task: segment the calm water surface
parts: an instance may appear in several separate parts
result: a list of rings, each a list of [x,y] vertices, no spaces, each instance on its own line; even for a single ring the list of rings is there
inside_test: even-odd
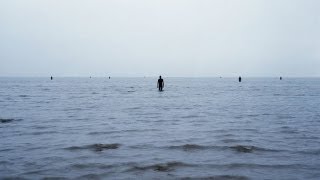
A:
[[[0,179],[10,178],[37,179],[53,178],[72,179],[206,179],[320,179],[320,78],[288,78],[281,81],[276,78],[243,78],[243,83],[238,83],[236,78],[165,78],[165,91],[158,92],[156,86],[157,78],[65,78],[54,78],[52,82],[47,78],[0,78]]]

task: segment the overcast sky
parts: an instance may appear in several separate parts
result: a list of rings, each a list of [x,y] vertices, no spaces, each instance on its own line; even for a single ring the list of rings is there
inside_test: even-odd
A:
[[[160,74],[164,76],[307,76],[320,76],[320,0],[314,0],[0,0],[0,76],[141,76],[156,76]]]

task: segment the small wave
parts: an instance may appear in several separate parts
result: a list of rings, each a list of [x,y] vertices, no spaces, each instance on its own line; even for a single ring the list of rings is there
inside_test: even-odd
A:
[[[277,118],[280,119],[292,119],[296,118],[296,117],[289,115],[278,115]]]
[[[257,114],[249,114],[246,116],[251,117],[259,117],[261,115]]]
[[[0,119],[0,122],[3,123],[8,123],[14,121],[14,119]]]
[[[120,146],[120,144],[115,143],[113,144],[95,144],[83,146],[72,146],[64,149],[66,149],[71,151],[80,150],[85,150],[87,149],[92,150],[97,152],[105,150],[116,149],[118,149]]]
[[[6,97],[5,100],[12,101],[13,99],[14,98],[8,97]]]
[[[132,107],[128,108],[125,109],[129,110],[134,110],[141,109],[141,107]]]
[[[15,149],[9,148],[5,148],[7,149],[0,149],[0,152],[6,152],[14,150]],[[1,163],[3,161],[0,161],[0,165]]]
[[[87,169],[91,168],[96,169],[94,168],[102,169],[106,169],[116,167],[113,165],[107,165],[99,163],[89,163],[85,164],[72,164],[71,167],[77,169]]]
[[[56,128],[56,126],[50,125],[45,126],[41,125],[36,125],[31,128],[36,129],[40,129],[40,130],[52,128]]]
[[[298,151],[298,153],[303,154],[316,155],[320,155],[320,149],[316,149],[314,150],[308,150],[302,151]]]
[[[155,146],[148,144],[139,144],[137,145],[133,145],[129,146],[129,148],[136,149],[142,149],[155,148]]]
[[[25,149],[27,151],[38,150],[47,148],[44,146],[36,146],[38,147],[31,146],[27,146],[29,147]]]
[[[28,95],[19,95],[19,97],[28,97]]]
[[[261,115],[265,116],[269,116],[273,114],[269,113],[262,113]]]
[[[183,145],[171,146],[167,147],[170,149],[174,149],[186,151],[193,151],[208,150],[212,149],[219,150],[224,150],[229,148],[226,146],[209,146],[205,145],[189,144],[185,144]]]
[[[245,117],[241,116],[236,116],[233,118],[237,119],[241,119]]]
[[[221,142],[228,143],[241,143],[239,142],[245,143],[249,143],[254,142],[250,139],[240,139],[226,138],[227,139],[222,139]]]
[[[238,145],[236,146],[232,146],[228,148],[230,148],[237,151],[238,152],[245,153],[260,152],[282,152],[286,150],[272,149],[264,148],[253,146],[242,145]]]
[[[184,110],[192,110],[194,108],[190,107],[176,107],[175,109],[181,110],[179,109]]]
[[[300,132],[298,130],[290,129],[285,129],[280,131],[281,133],[290,134],[296,134]]]
[[[21,119],[5,118],[0,118],[0,123],[10,123],[14,121],[20,121]]]
[[[216,175],[216,176],[200,177],[185,177],[180,179],[184,180],[188,180],[190,179],[195,180],[199,179],[200,180],[248,180],[249,178],[245,176],[228,175],[227,175]]]
[[[23,173],[22,175],[35,175],[42,174],[43,172],[43,174],[49,171],[48,169],[41,169],[43,170],[39,169],[34,170],[28,171]]]
[[[188,115],[186,116],[182,116],[181,118],[189,119],[190,118],[198,118],[203,116],[195,115]]]
[[[69,178],[63,177],[53,176],[50,176],[42,178],[42,180],[66,180]]]
[[[283,133],[290,134],[294,134],[300,132],[298,130],[293,128],[294,127],[286,126],[281,126],[280,128],[280,132]]]
[[[236,150],[237,152],[250,153],[254,151],[255,149],[256,151],[256,147],[252,146],[245,146],[240,145],[236,146],[233,146],[229,148]]]
[[[232,143],[239,142],[242,140],[232,139],[225,139],[221,140],[222,142],[227,143]]]
[[[1,177],[1,179],[8,180],[26,180],[28,179],[17,176],[6,176],[8,177],[4,176],[6,177]]]
[[[29,134],[32,135],[39,135],[50,134],[54,134],[59,132],[55,131],[39,131],[37,132],[33,132]]]
[[[98,135],[113,134],[131,133],[140,132],[145,132],[152,131],[150,132],[159,131],[158,129],[140,129],[142,130],[136,129],[128,129],[126,130],[117,130],[107,131],[103,131],[89,132],[88,135]]]
[[[181,162],[177,162],[176,161],[172,162],[162,163],[150,165],[144,166],[134,166],[128,170],[130,171],[134,171],[138,170],[141,171],[152,170],[162,172],[166,172],[175,170],[176,168],[183,167],[190,167],[195,165],[188,164]]]
[[[101,179],[101,176],[97,174],[88,174],[75,178],[78,179]]]
[[[275,93],[275,94],[272,95],[274,96],[282,96],[282,94]]]
[[[259,130],[254,128],[243,128],[245,129],[241,129],[241,130],[254,132],[259,133]]]
[[[79,107],[75,108],[67,108],[63,110],[65,111],[82,111],[83,109]]]
[[[297,164],[263,164],[245,163],[231,163],[231,164],[213,165],[209,165],[209,166],[217,168],[219,167],[224,168],[234,169],[243,168],[260,168],[264,169],[268,168],[277,169],[285,169],[298,168],[296,169],[304,168],[308,167],[308,168],[312,168],[311,166],[309,167],[309,165]]]
[[[13,165],[13,163],[8,161],[0,161],[0,165]]]
[[[284,150],[278,150],[262,148],[254,146],[245,145],[227,146],[208,146],[193,144],[183,144],[185,145],[171,146],[170,146],[166,148],[172,149],[176,149],[185,151],[189,151],[206,150],[211,150],[209,149],[216,150],[225,150],[229,149],[234,150],[238,152],[245,153],[251,153],[256,151],[275,152],[280,152]]]
[[[119,131],[99,131],[97,132],[89,132],[88,135],[99,135],[110,134],[119,133]]]
[[[180,149],[185,151],[189,151],[200,150],[208,149],[211,147],[209,146],[205,146],[194,144],[183,144],[185,145],[171,146],[167,147],[170,149]]]

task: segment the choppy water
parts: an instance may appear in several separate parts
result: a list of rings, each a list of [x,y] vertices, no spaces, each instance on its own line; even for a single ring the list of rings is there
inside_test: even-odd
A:
[[[68,78],[56,78],[52,81],[47,78],[0,78],[0,179],[13,178],[40,179],[44,178],[99,179],[191,179],[195,178],[230,179],[320,179],[320,78],[299,79],[289,78],[281,81],[276,78],[244,78],[242,83],[238,83],[236,78],[165,78],[165,91],[159,93],[156,88],[156,79],[150,78]]]

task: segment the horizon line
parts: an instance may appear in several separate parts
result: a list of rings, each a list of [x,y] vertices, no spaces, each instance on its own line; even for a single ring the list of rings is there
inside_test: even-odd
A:
[[[237,76],[165,76],[161,75],[162,77],[169,78],[238,78],[239,76],[249,78],[280,78],[278,77],[287,78],[320,78],[320,76],[245,76],[241,75]],[[157,78],[160,76],[81,76],[74,76],[70,75],[72,76],[53,76],[51,77],[58,78],[110,78],[108,77],[115,78]],[[0,78],[50,78],[51,76],[51,75],[49,76],[0,76]]]

